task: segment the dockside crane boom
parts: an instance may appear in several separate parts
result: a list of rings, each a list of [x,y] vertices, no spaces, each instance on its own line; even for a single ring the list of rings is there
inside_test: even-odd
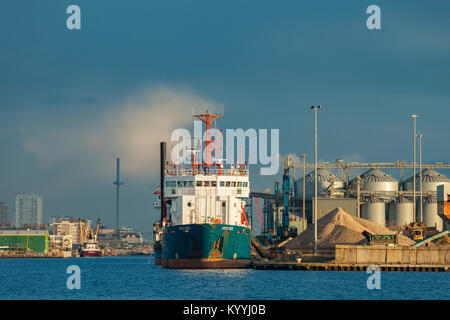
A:
[[[97,240],[97,238],[99,230],[100,223],[100,221],[101,223],[100,218],[98,218],[97,223],[96,231],[95,234],[94,239]]]
[[[79,220],[79,225],[80,237],[80,241],[81,243],[85,242],[84,237],[83,229],[82,225],[82,221],[80,217]]]

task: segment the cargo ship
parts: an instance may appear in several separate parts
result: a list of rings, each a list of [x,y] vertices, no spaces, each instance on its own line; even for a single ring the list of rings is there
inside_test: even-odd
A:
[[[208,113],[195,116],[206,124],[206,159],[203,163],[197,162],[195,155],[198,150],[195,143],[190,146],[192,153],[192,159],[189,164],[178,165],[172,161],[169,165],[166,161],[165,143],[161,142],[161,182],[159,192],[155,192],[158,196],[158,200],[154,202],[154,206],[160,208],[162,218],[154,224],[154,244],[155,264],[160,264],[164,268],[191,269],[211,269],[246,268],[250,266],[251,260],[251,231],[245,211],[245,199],[249,197],[250,188],[249,181],[249,172],[245,165],[230,165],[226,168],[224,164],[211,161],[209,150],[211,139],[208,133],[214,120],[221,116]]]

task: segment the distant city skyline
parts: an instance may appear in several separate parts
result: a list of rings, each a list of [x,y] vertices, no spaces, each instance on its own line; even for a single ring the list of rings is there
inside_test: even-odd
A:
[[[41,196],[34,194],[19,194],[16,196],[15,209],[14,225],[17,229],[23,227],[27,225],[41,225],[43,221],[43,199]]]
[[[10,224],[9,217],[9,206],[6,204],[2,202],[0,202],[0,226],[6,226]]]
[[[334,162],[339,158],[349,161],[376,162],[413,161],[412,114],[418,114],[417,132],[422,134],[423,163],[450,162],[450,149],[445,146],[450,133],[450,82],[449,1],[438,0],[430,3],[418,1],[379,1],[382,25],[380,30],[368,30],[366,25],[368,1],[321,1],[305,3],[291,0],[275,5],[272,0],[215,2],[203,0],[179,3],[137,0],[131,6],[123,1],[109,1],[107,13],[103,2],[81,1],[82,30],[67,30],[65,21],[68,2],[44,1],[28,3],[6,0],[0,4],[0,33],[3,43],[0,52],[0,179],[0,200],[9,205],[10,219],[14,211],[16,193],[37,192],[45,199],[44,221],[55,215],[84,217],[94,221],[100,217],[105,225],[115,227],[115,157],[120,157],[124,184],[121,188],[120,223],[142,232],[150,231],[158,213],[153,207],[153,194],[158,184],[159,142],[165,140],[170,148],[170,133],[177,128],[192,129],[192,111],[219,110],[224,105],[224,118],[217,123],[220,128],[280,129],[280,154],[308,154],[307,161],[312,163],[314,152],[314,120],[309,106],[323,104],[318,116],[318,156],[320,161]],[[259,177],[259,166],[249,168],[252,191],[272,190],[274,181],[281,181],[281,171],[275,176]],[[412,171],[404,171],[405,180],[412,175]],[[385,171],[398,178],[396,170]],[[449,170],[437,170],[448,176]]]

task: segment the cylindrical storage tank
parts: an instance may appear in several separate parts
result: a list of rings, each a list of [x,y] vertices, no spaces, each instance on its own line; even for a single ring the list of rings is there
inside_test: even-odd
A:
[[[396,226],[407,225],[414,222],[414,209],[413,202],[407,199],[401,195],[396,199],[389,203],[388,226]]]
[[[420,192],[420,176],[422,176],[422,186],[423,192],[437,192],[437,186],[447,183],[450,183],[450,179],[436,171],[432,169],[426,169],[422,171],[422,175],[419,173],[416,174],[416,192]],[[407,191],[413,191],[413,176],[403,183],[403,188]]]
[[[386,224],[386,203],[380,199],[376,197],[371,197],[361,206],[361,218],[374,222],[384,227]]]
[[[339,192],[343,192],[345,189],[345,182],[334,174],[327,170],[319,168],[317,171],[318,193],[318,197],[322,196],[322,194],[325,190],[329,188],[333,181],[333,187],[335,191]],[[305,177],[305,196],[306,200],[310,200],[314,197],[315,191],[315,175],[314,170],[305,176],[296,181],[296,192],[295,194],[296,198],[303,198],[303,180]]]
[[[437,199],[433,197],[426,197],[423,202],[423,221],[427,226],[428,227],[436,227],[436,230],[441,231],[439,232],[443,231],[443,223],[442,218],[438,216],[438,212]],[[417,209],[418,209],[418,216],[420,216],[420,204]]]
[[[365,191],[370,191],[377,192],[375,191],[388,192],[397,192],[399,189],[399,182],[394,178],[388,174],[378,169],[371,169],[360,176],[361,180],[361,189]]]

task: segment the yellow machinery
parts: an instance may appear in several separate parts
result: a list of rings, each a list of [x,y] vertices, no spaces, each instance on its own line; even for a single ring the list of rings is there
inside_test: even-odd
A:
[[[81,218],[79,219],[79,223],[80,239],[80,243],[84,243],[85,241],[85,234],[83,230],[83,227]]]
[[[80,238],[80,242],[83,243],[87,241],[88,239],[89,238],[97,240],[97,238],[99,230],[101,220],[99,219],[97,220],[97,224],[95,232],[95,235],[93,229],[89,229],[84,230],[83,225],[81,218],[79,220]]]
[[[97,223],[96,230],[95,234],[94,239],[97,240],[98,232],[99,232],[100,222],[100,218],[98,218]]]
[[[397,234],[381,235],[374,235],[367,231],[363,231],[362,233],[366,238],[370,246],[396,246],[398,243],[398,238]]]
[[[412,222],[414,223],[410,223],[406,228],[406,230],[410,232],[414,241],[421,241],[424,239],[423,235],[427,228],[426,224],[423,222]]]

